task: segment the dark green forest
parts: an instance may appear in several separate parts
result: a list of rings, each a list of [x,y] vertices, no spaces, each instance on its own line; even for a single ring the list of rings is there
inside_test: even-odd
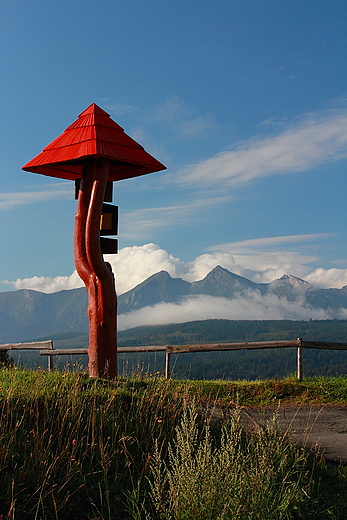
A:
[[[233,320],[215,319],[157,326],[144,326],[118,332],[119,346],[180,344],[197,343],[254,341],[288,340],[300,337],[306,340],[326,341],[347,343],[347,320],[320,320],[312,321],[270,320]]]

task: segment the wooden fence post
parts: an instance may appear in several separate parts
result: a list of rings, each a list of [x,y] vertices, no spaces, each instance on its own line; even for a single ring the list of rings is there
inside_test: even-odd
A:
[[[302,344],[302,338],[298,338],[299,346],[298,344],[297,351],[297,379],[300,381],[302,381]]]
[[[54,365],[53,356],[49,355],[47,361],[47,370],[50,374],[51,371],[53,371]],[[53,350],[53,341],[50,341],[50,345],[49,349]]]
[[[170,378],[170,353],[166,348],[165,365],[165,378],[168,379]]]

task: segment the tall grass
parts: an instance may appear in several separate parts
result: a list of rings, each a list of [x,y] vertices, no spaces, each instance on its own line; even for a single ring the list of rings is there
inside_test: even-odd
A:
[[[166,431],[165,438],[170,438],[169,432],[180,414],[180,399],[167,399],[165,384],[158,386],[154,380],[149,386],[135,381],[116,384],[101,380],[92,380],[81,374],[42,374],[34,372],[9,371],[2,380],[2,397],[0,413],[0,515],[13,519],[32,518],[43,519],[124,518],[124,494],[133,490],[139,480],[144,478],[155,439],[163,439],[162,431]]]
[[[228,422],[229,404],[242,399],[234,384],[226,383],[191,385],[187,382],[167,381],[159,378],[122,380],[112,382],[100,379],[90,379],[83,373],[52,373],[4,368],[0,370],[0,520],[9,520],[141,520],[230,519],[339,518],[335,504],[329,504],[329,509],[318,500],[320,495],[329,498],[330,492],[322,493],[327,487],[308,453],[290,443],[277,429],[275,420],[250,431],[243,428],[237,411]],[[267,387],[280,393],[290,385],[277,383]],[[345,473],[341,472],[336,489],[344,489]],[[222,410],[217,421],[207,404]],[[324,477],[330,486],[338,479],[325,472]],[[347,506],[341,497],[340,510],[346,512]]]

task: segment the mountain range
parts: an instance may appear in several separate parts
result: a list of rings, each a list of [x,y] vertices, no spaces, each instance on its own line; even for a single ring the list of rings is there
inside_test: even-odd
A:
[[[316,309],[332,310],[332,316],[339,317],[340,309],[347,309],[347,285],[341,289],[323,289],[315,288],[305,281],[291,275],[284,275],[280,278],[269,283],[258,284],[217,265],[203,280],[190,283],[179,278],[173,278],[165,271],[154,274],[134,288],[118,297],[118,314],[124,314],[161,303],[173,303],[178,304],[188,298],[193,298],[199,295],[223,298],[236,301],[240,296],[249,297],[254,294],[264,297],[271,295],[293,302],[300,301],[301,305]],[[27,341],[34,338],[70,332],[84,332],[88,331],[87,304],[87,294],[85,288],[80,288],[48,294],[26,289],[0,293],[0,343]]]

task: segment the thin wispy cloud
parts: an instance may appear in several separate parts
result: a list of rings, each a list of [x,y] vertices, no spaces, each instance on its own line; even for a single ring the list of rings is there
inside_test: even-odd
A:
[[[314,234],[310,234],[294,235],[271,237],[252,239],[209,246],[206,250],[212,251],[214,250],[231,252],[235,253],[242,253],[258,251],[263,251],[278,245],[292,243],[305,243],[324,239],[333,236],[333,233],[318,233]]]
[[[167,128],[176,134],[176,138],[197,137],[204,137],[213,131],[215,131],[219,128],[213,117],[207,114],[203,115],[196,115],[192,109],[178,96],[174,95],[161,104],[150,114],[154,122],[163,124]]]
[[[108,111],[113,114],[124,114],[135,110],[135,111],[139,110],[139,108],[133,105],[131,105],[124,103],[119,102],[113,98],[100,98],[99,102],[100,102],[105,110]]]
[[[190,203],[170,206],[138,209],[127,213],[121,216],[122,235],[123,237],[135,239],[150,236],[154,229],[185,224],[187,225],[202,219],[201,212],[207,208],[220,205],[230,200],[230,196],[194,199]]]
[[[278,120],[277,118],[269,118],[256,125],[260,127],[263,126],[281,126],[283,127],[287,122],[287,120],[286,119],[282,120]]]
[[[234,149],[221,152],[210,158],[195,164],[189,165],[170,177],[170,182],[193,187],[207,187],[219,185],[240,186],[260,178],[276,174],[281,174],[305,171],[330,161],[335,161],[346,157],[347,133],[347,113],[333,110],[322,114],[314,115],[310,114],[302,120],[279,134],[264,138],[253,139],[243,143]]]
[[[14,193],[0,193],[0,211],[12,209],[18,206],[30,204],[54,199],[71,198],[72,191],[73,189],[71,183],[59,183],[50,186],[50,189],[33,191],[29,191]]]

